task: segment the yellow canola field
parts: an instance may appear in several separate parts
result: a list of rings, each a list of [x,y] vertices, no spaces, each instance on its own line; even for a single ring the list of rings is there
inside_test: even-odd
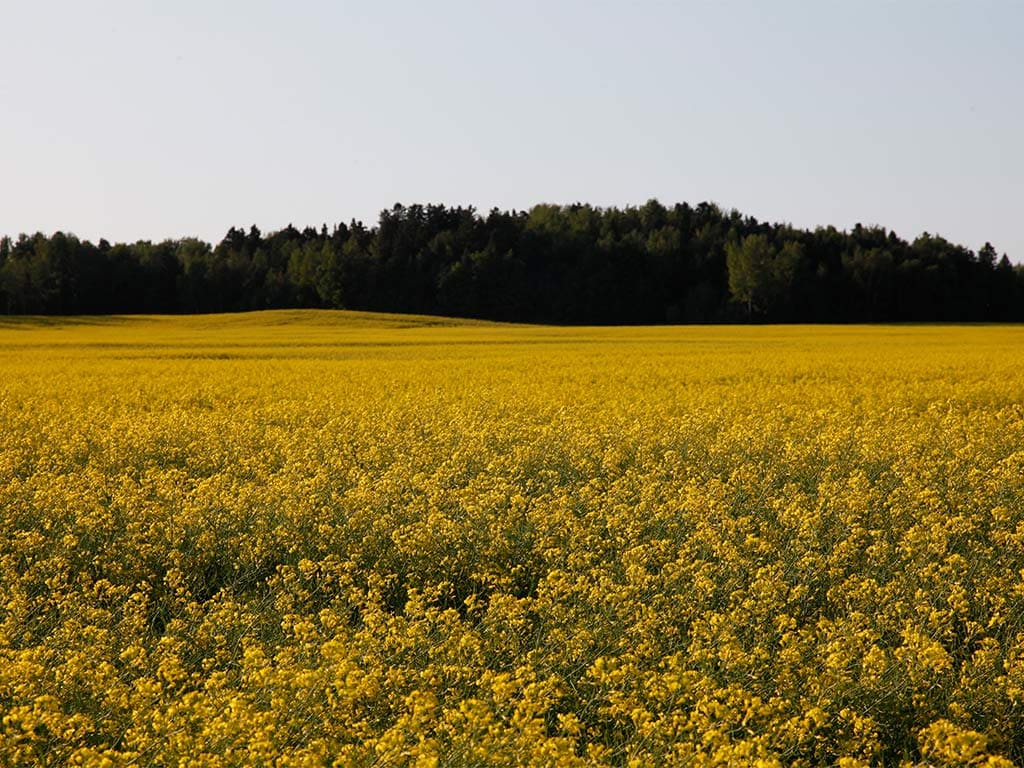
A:
[[[185,766],[1005,766],[1024,763],[1024,327],[790,327],[550,328],[333,312],[274,312],[240,316],[0,320],[0,765]]]

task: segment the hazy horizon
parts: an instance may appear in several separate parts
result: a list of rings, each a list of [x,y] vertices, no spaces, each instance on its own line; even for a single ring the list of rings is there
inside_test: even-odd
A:
[[[1024,57],[1015,41],[1024,26],[1024,7],[1009,2],[822,5],[782,2],[768,9],[752,2],[616,5],[608,3],[431,4],[270,3],[176,4],[117,1],[94,8],[63,1],[0,9],[6,40],[0,51],[0,96],[8,119],[0,120],[0,234],[61,230],[89,240],[134,241],[197,236],[216,243],[232,225],[270,230],[360,219],[370,225],[395,202],[525,209],[542,202],[610,206],[709,201],[766,220],[807,228],[879,224],[910,241],[925,230],[976,250],[987,240],[1019,264],[1024,258],[1018,207],[1023,197]]]

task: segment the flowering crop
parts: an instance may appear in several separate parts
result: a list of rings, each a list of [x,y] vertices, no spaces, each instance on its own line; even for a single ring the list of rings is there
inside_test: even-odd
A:
[[[277,312],[256,315],[75,321],[0,320],[0,765],[278,766],[804,766],[931,765],[1003,767],[1024,763],[1024,329],[989,327],[802,328],[798,327],[569,328],[521,327],[345,313]]]

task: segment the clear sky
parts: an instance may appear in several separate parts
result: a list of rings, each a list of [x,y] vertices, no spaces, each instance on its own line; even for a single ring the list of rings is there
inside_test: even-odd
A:
[[[523,209],[540,202],[610,205],[712,201],[757,217],[801,226],[883,224],[909,239],[926,230],[976,249],[987,239],[1018,262],[1024,255],[1024,2],[824,1],[627,2],[623,1],[305,2],[0,0],[0,233],[61,229],[89,239],[130,240],[196,235],[216,242],[232,224],[272,229],[360,219],[375,223],[379,210],[398,201]]]

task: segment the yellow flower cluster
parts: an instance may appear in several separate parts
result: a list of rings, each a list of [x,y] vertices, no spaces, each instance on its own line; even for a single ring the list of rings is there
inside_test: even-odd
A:
[[[271,766],[989,766],[1024,764],[1024,329],[987,327],[556,329],[332,313],[277,313],[246,316],[0,322],[0,765]]]

